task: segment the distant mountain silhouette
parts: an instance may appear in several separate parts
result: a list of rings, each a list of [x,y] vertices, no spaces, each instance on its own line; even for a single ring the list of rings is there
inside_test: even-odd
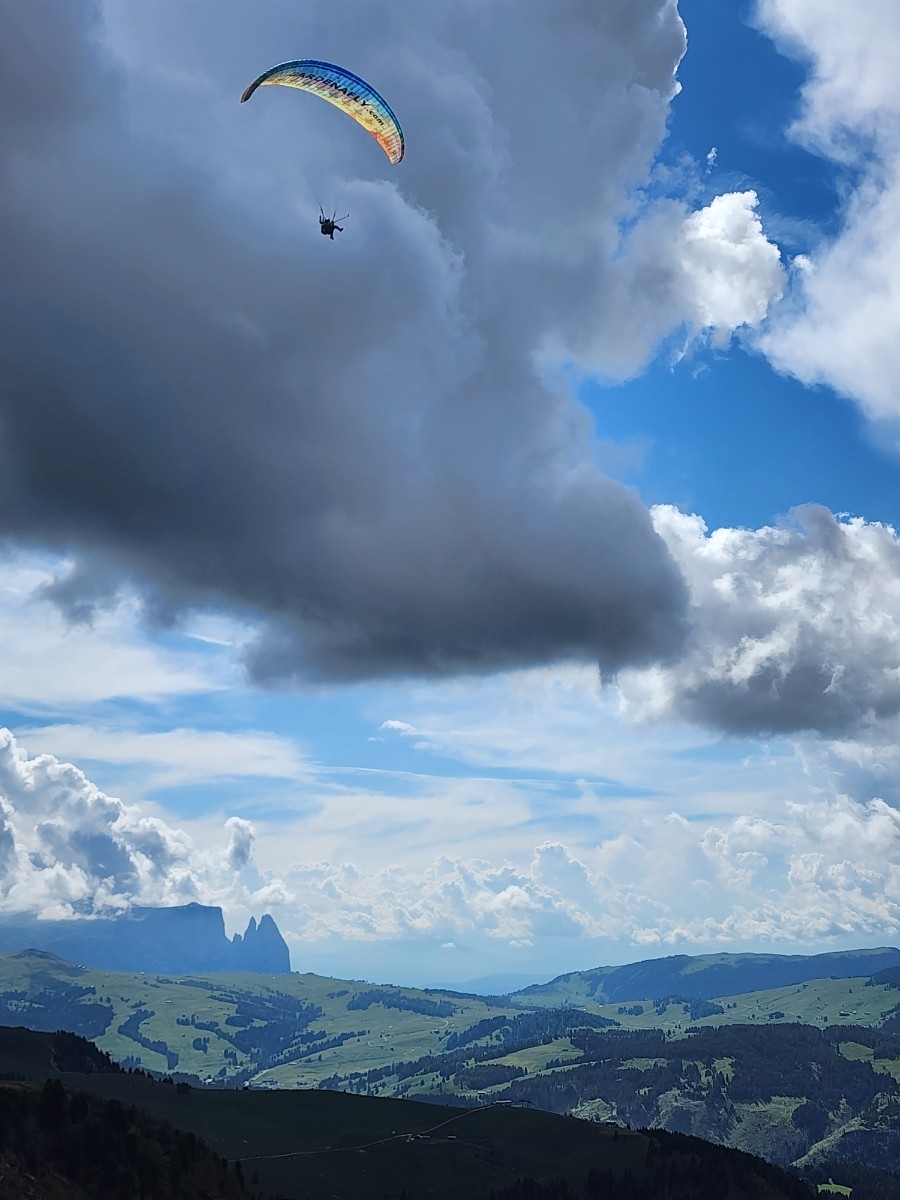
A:
[[[587,996],[603,1004],[639,999],[653,1000],[676,994],[706,999],[792,985],[815,979],[863,977],[900,965],[900,950],[891,946],[867,949],[807,955],[736,953],[697,956],[679,955],[613,967],[603,967],[562,975],[544,985],[532,985],[515,994],[524,999],[536,998],[562,984],[581,987]]]
[[[0,921],[0,951],[31,949],[55,954],[70,961],[108,970],[178,974],[239,971],[278,974],[291,972],[288,948],[272,917],[266,913],[258,923],[252,917],[244,933],[227,938],[222,908],[193,903],[183,906],[158,908],[134,907],[119,917],[57,921],[42,921],[30,916],[14,916]]]

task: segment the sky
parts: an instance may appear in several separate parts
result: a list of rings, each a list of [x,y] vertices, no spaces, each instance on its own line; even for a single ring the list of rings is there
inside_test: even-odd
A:
[[[900,13],[892,0],[851,8],[834,0],[556,0],[399,0],[386,11],[356,0],[300,8],[287,1],[0,0],[0,407],[0,912],[57,918],[124,911],[132,904],[220,904],[229,932],[270,911],[287,939],[295,970],[408,984],[458,986],[499,974],[534,978],[648,957],[718,951],[810,952],[896,943],[900,934],[900,341],[900,92]],[[396,167],[344,113],[290,88],[242,89],[271,64],[298,56],[339,62],[374,83],[404,124],[407,157]],[[336,241],[318,236],[318,207],[351,213]]]

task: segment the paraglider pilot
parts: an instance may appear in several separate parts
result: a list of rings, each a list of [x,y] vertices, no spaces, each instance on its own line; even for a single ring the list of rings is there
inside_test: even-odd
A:
[[[338,224],[334,215],[330,218],[326,217],[323,211],[320,209],[319,221],[321,234],[329,237],[334,240],[334,231],[343,232],[343,228]],[[340,220],[347,219],[343,216]]]

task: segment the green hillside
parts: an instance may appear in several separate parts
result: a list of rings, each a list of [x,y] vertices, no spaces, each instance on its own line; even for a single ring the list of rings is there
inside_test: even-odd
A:
[[[813,1024],[853,1023],[877,1026],[894,1010],[900,997],[895,986],[870,983],[868,977],[849,979],[814,979],[807,982],[739,994],[719,995],[702,1005],[688,990],[670,994],[656,1001],[638,995],[613,1003],[590,998],[574,987],[556,988],[544,994],[528,994],[533,1006],[545,1008],[571,1007],[616,1020],[623,1028],[640,1029],[661,1028],[676,1032],[692,1025],[740,1024],[760,1020],[798,1021]]]
[[[869,978],[819,978],[766,990],[709,999],[683,994],[606,1003],[567,992],[570,1007],[525,1006],[523,996],[491,998],[294,974],[289,976],[221,975],[175,978],[113,974],[70,964],[45,953],[29,951],[0,956],[0,1020],[50,1030],[64,1027],[84,1035],[125,1066],[205,1083],[204,1097],[226,1087],[250,1087],[253,1091],[310,1089],[469,1107],[504,1101],[526,1102],[547,1112],[692,1134],[769,1158],[781,1165],[859,1162],[900,1171],[900,1031],[896,1032],[900,975],[895,967]],[[150,1083],[140,1075],[105,1080],[104,1088],[142,1088]],[[14,1048],[9,1051],[9,1073],[19,1070]]]
[[[23,951],[0,956],[0,1022],[48,1030],[64,1027],[91,1039],[120,1062],[157,1072],[181,1072],[218,1080],[278,1079],[281,1086],[313,1086],[336,1069],[364,1070],[390,1061],[439,1052],[448,1036],[495,1012],[516,1012],[511,1002],[401,988],[373,988],[369,983],[343,981],[312,975],[218,974],[197,978],[119,974],[71,964],[45,952]]]
[[[784,988],[816,980],[862,978],[900,966],[900,951],[892,946],[813,955],[740,954],[727,953],[692,956],[683,955],[565,974],[543,985],[533,985],[515,993],[515,999],[529,1005],[572,1006],[618,1004],[636,1000],[656,1000],[671,995],[684,995],[706,999]]]
[[[537,1072],[531,1071],[485,1089],[481,1099],[528,1101],[545,1110],[643,1127],[658,1127],[686,1132],[764,1156],[783,1165],[844,1162],[861,1162],[900,1173],[900,1036],[868,1028],[839,1026],[824,1031],[800,1024],[756,1026],[720,1026],[677,1038],[659,1031],[601,1031],[572,1028],[567,1039],[574,1054]],[[445,1080],[445,1088],[463,1094],[470,1078],[464,1067]]]
[[[410,1200],[493,1197],[497,1200],[650,1200],[664,1195],[674,1200],[694,1200],[713,1195],[719,1200],[802,1200],[810,1194],[805,1185],[761,1160],[675,1134],[629,1131],[520,1108],[499,1106],[466,1110],[318,1091],[262,1092],[181,1088],[134,1073],[112,1072],[104,1059],[72,1038],[0,1029],[0,1064],[13,1053],[18,1064],[32,1064],[35,1083],[0,1084],[0,1117],[8,1116],[0,1149],[0,1198],[6,1168],[20,1195],[50,1200],[65,1196],[123,1200],[242,1195],[242,1189],[288,1200],[331,1200],[335,1197]],[[78,1057],[99,1069],[87,1074],[65,1070]],[[66,1179],[73,1181],[69,1192],[58,1189]]]
[[[486,1019],[502,1025],[531,1013],[546,1015],[516,1037],[510,1065],[537,1071],[572,1052],[564,1038],[559,1042],[553,1008],[577,1009],[585,1016],[567,1019],[566,1025],[595,1021],[630,1030],[659,1028],[678,1036],[690,1027],[763,1022],[802,1022],[824,1026],[841,1023],[877,1026],[896,1008],[900,995],[895,984],[872,984],[866,979],[823,979],[702,1002],[688,993],[653,1002],[639,996],[612,1003],[586,997],[583,988],[550,984],[543,991],[498,998],[386,986],[301,974],[268,976],[248,974],[177,977],[119,974],[71,964],[45,952],[22,951],[0,956],[0,1021],[48,1030],[64,1027],[91,1039],[120,1062],[160,1073],[178,1072],[221,1083],[252,1082],[252,1086],[307,1087],[445,1055],[457,1036]],[[370,1084],[381,1095],[411,1090],[390,1084],[390,1073]],[[506,1044],[510,1039],[496,1030],[493,1042]],[[423,1086],[439,1083],[433,1072]]]

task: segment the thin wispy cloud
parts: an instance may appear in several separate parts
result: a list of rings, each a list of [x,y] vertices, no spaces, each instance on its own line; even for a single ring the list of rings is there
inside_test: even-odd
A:
[[[147,703],[214,692],[227,684],[232,673],[225,662],[148,640],[141,618],[141,606],[133,595],[120,595],[115,602],[94,613],[91,622],[72,622],[47,598],[46,589],[69,565],[51,554],[11,553],[0,560],[0,655],[4,666],[0,675],[0,705],[32,713],[68,713],[115,700],[138,699]]]

